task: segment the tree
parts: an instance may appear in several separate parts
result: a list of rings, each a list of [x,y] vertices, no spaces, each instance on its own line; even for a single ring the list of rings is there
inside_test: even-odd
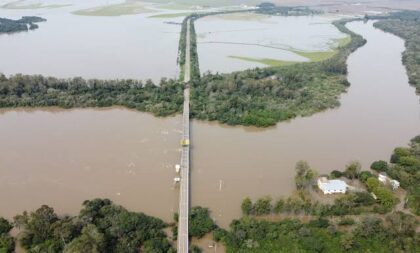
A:
[[[344,174],[350,179],[358,178],[359,174],[361,170],[361,165],[358,161],[354,161],[352,162],[346,166],[346,168]]]
[[[92,224],[88,224],[87,226],[83,228],[81,235],[66,245],[63,252],[66,253],[99,253],[103,252],[105,244],[105,238],[103,234],[99,232],[96,226]]]
[[[371,177],[366,180],[366,184],[367,186],[369,191],[373,191],[378,187],[379,187],[381,183],[380,182],[377,178]]]
[[[379,172],[387,172],[388,168],[388,163],[386,161],[380,160],[378,161],[376,161],[371,164],[371,169]]]
[[[342,172],[337,170],[333,170],[330,174],[332,179],[339,178],[343,176],[343,173]]]
[[[25,232],[21,234],[20,241],[21,245],[26,249],[30,249],[33,245],[40,245],[41,248],[48,245],[43,245],[44,243],[48,243],[48,240],[52,239],[53,235],[52,224],[58,220],[58,218],[54,211],[54,209],[46,205],[44,205],[35,211],[29,214],[25,211],[22,215],[18,215],[14,217],[15,222],[16,226]]]
[[[279,199],[275,204],[274,208],[274,212],[277,214],[278,214],[284,211],[285,203],[286,202],[282,199]]]
[[[0,234],[5,234],[10,232],[10,231],[13,227],[10,223],[10,222],[5,219],[1,217],[0,218]]]
[[[244,199],[241,205],[241,207],[243,215],[251,215],[253,210],[251,209],[253,209],[253,205],[251,199],[248,197]]]
[[[371,177],[375,177],[374,176],[370,171],[362,171],[359,175],[359,179],[364,183],[366,183],[367,179]]]
[[[15,242],[14,240],[9,234],[10,231],[13,227],[7,220],[1,217],[0,218],[0,252],[5,253],[10,253],[14,251],[15,246]]]
[[[255,215],[266,215],[271,213],[272,208],[271,201],[272,199],[269,197],[265,197],[257,200],[254,205],[254,211]]]
[[[310,168],[309,164],[307,162],[303,161],[298,161],[295,167],[296,174],[295,178],[295,182],[297,189],[304,189],[313,184],[313,182],[316,176],[316,172]]]
[[[374,192],[377,197],[379,201],[384,207],[389,208],[393,207],[396,204],[397,200],[392,191],[386,187],[380,186],[375,189]]]
[[[201,238],[206,234],[212,231],[216,228],[216,226],[213,220],[211,219],[209,211],[207,208],[199,207],[194,207],[190,210],[189,221],[189,235],[193,237]]]

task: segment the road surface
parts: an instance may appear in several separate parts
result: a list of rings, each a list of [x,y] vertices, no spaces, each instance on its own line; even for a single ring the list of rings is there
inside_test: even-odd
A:
[[[189,154],[190,156],[189,135],[190,130],[189,107],[189,100],[190,92],[188,83],[190,80],[190,20],[188,20],[186,38],[186,53],[185,55],[186,59],[185,64],[184,81],[186,85],[184,92],[183,119],[183,130],[181,158],[181,169],[180,173],[181,175],[180,188],[179,209],[178,232],[178,248],[177,253],[188,253],[189,247],[188,226],[189,208],[190,198],[189,200],[190,186],[190,161]]]

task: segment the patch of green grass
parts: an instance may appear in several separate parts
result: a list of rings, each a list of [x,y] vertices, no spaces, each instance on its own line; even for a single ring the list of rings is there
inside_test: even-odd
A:
[[[76,11],[72,12],[72,13],[76,15],[93,16],[112,16],[133,15],[143,13],[153,12],[153,10],[148,9],[144,7],[145,6],[137,2],[128,2],[127,0],[127,2],[119,4],[110,5],[97,7],[86,9]]]
[[[148,17],[150,18],[171,18],[182,17],[187,16],[191,14],[191,12],[184,12],[180,13],[173,13],[159,14]]]
[[[237,56],[229,56],[229,58],[237,59],[251,62],[255,62],[263,64],[269,66],[282,66],[289,65],[297,63],[298,62],[292,61],[286,61],[268,58],[261,58],[263,59],[249,57]]]
[[[304,57],[308,59],[313,62],[316,62],[324,60],[330,58],[336,54],[337,52],[336,50],[324,51],[308,51],[290,50],[294,53]]]
[[[351,37],[349,36],[344,37],[339,39],[336,39],[337,45],[337,47],[341,47],[345,46],[349,43],[351,42]]]
[[[348,36],[345,37],[333,40],[333,45],[332,45],[330,50],[326,51],[304,51],[295,49],[291,49],[290,51],[306,58],[313,62],[316,62],[325,60],[330,58],[335,55],[338,51],[339,48],[344,47],[349,43],[351,42],[351,38],[352,37]]]

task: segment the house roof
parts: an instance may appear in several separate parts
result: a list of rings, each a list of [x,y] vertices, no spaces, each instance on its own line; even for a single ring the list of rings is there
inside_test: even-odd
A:
[[[319,187],[324,191],[342,191],[346,190],[347,186],[347,185],[344,181],[335,179],[336,180],[329,180],[325,182],[319,181],[318,182]]]

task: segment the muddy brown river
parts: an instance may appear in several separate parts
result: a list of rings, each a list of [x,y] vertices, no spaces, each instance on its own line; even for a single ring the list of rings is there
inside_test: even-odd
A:
[[[420,133],[420,111],[419,100],[413,88],[409,86],[407,76],[401,61],[401,53],[405,47],[401,39],[373,28],[372,23],[355,22],[348,25],[350,29],[365,37],[369,42],[350,56],[348,61],[350,89],[341,97],[341,107],[305,118],[300,118],[281,123],[270,129],[260,129],[226,126],[215,123],[192,121],[192,205],[202,205],[210,208],[219,225],[227,226],[232,219],[240,216],[240,203],[246,195],[254,198],[270,195],[274,198],[290,194],[294,189],[294,166],[298,160],[306,160],[321,173],[343,168],[349,161],[358,160],[367,168],[373,160],[388,159],[394,147],[407,144],[412,137]],[[173,183],[175,172],[173,167],[179,160],[179,141],[181,137],[181,117],[156,118],[148,114],[117,108],[102,110],[87,109],[67,110],[44,109],[30,110],[2,110],[0,116],[0,216],[11,217],[19,212],[36,208],[43,204],[51,205],[60,213],[77,213],[83,200],[98,197],[107,197],[129,209],[157,216],[169,221],[177,208],[178,192]]]

